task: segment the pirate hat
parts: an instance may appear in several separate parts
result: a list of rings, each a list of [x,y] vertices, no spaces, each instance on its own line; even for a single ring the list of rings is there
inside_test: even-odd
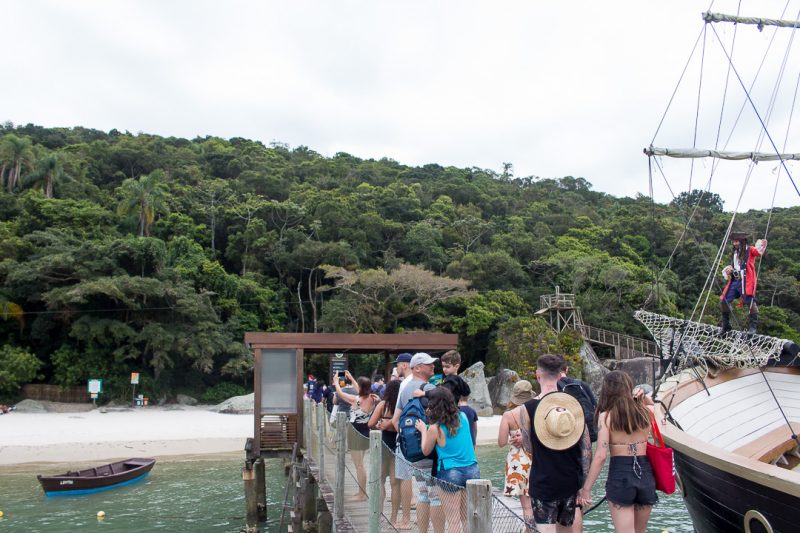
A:
[[[733,241],[738,241],[743,240],[747,241],[749,237],[747,233],[745,232],[732,232],[730,236],[730,240]]]

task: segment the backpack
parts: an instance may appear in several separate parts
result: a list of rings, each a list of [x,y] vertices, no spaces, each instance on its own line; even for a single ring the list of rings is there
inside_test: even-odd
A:
[[[415,427],[417,420],[421,420],[427,424],[427,417],[425,413],[428,401],[424,396],[418,398],[412,397],[402,410],[399,420],[399,427],[398,440],[401,451],[406,460],[412,463],[420,461],[427,457],[422,450],[422,435]],[[423,389],[426,384],[422,384],[419,389]]]
[[[591,441],[596,443],[597,437],[597,426],[594,419],[595,410],[597,405],[597,401],[593,394],[584,385],[580,380],[569,378],[562,378],[558,380],[558,390],[571,395],[579,402],[584,412],[585,422],[589,432]]]

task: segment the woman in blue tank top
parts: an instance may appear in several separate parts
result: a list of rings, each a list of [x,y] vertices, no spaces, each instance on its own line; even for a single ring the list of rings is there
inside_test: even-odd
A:
[[[426,411],[429,425],[418,419],[416,427],[422,434],[422,448],[424,453],[429,454],[436,448],[439,463],[437,473],[438,485],[442,502],[445,507],[446,520],[455,526],[457,516],[464,531],[466,519],[466,496],[464,488],[467,480],[480,478],[480,472],[472,442],[469,424],[464,414],[458,409],[456,401],[451,392],[445,387],[437,387],[427,393],[429,403]]]

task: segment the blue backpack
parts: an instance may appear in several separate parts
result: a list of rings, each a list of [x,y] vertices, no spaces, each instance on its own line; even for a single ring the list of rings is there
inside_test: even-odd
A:
[[[402,453],[406,460],[413,463],[423,460],[427,457],[422,450],[422,435],[415,427],[417,420],[421,420],[427,424],[427,417],[425,413],[428,401],[424,396],[417,398],[413,398],[406,404],[401,413],[399,421],[399,445]],[[426,385],[424,384],[419,387],[421,389]]]

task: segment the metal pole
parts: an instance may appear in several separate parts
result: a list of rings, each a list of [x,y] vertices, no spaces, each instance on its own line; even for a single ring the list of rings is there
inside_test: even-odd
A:
[[[379,533],[380,529],[380,518],[382,503],[381,492],[382,445],[381,431],[375,430],[371,430],[369,447],[370,455],[370,466],[367,491],[369,502],[369,533]]]
[[[344,500],[345,478],[345,460],[347,448],[347,414],[339,411],[336,418],[336,466],[334,496],[334,510],[336,519],[342,519],[344,516]]]
[[[480,479],[476,480],[468,480],[466,484],[467,510],[467,533],[491,533],[492,529],[492,504],[491,481],[487,480]]]

